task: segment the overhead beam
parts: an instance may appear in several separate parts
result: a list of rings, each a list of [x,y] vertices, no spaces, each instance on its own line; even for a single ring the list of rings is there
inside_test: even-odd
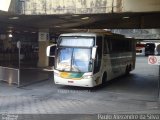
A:
[[[135,12],[155,12],[160,11],[160,0],[25,0],[27,1],[22,0],[19,4],[19,8],[16,9],[20,9],[20,13],[25,14],[35,15],[42,14],[85,14],[110,13],[116,13]]]

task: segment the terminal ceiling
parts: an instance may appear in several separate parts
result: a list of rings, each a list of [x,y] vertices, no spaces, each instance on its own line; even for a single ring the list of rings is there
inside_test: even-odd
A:
[[[55,33],[60,32],[58,33],[65,32],[69,29],[71,30],[80,29],[150,29],[154,28],[155,29],[159,29],[160,27],[160,12],[142,13],[123,13],[95,14],[84,14],[74,15],[70,14],[60,15],[17,15],[4,12],[0,11],[0,33],[3,33],[11,31],[13,32],[17,31],[21,32],[25,31],[29,31],[31,32],[36,31],[36,32],[40,29],[47,29],[49,28],[51,33]]]

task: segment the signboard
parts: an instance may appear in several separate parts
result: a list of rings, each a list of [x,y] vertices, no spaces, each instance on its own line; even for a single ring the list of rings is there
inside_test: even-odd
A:
[[[17,43],[17,48],[19,48],[20,50],[21,46],[21,42],[19,40]]]
[[[148,64],[153,65],[160,65],[160,56],[149,56],[148,59]]]
[[[49,40],[49,33],[45,32],[39,32],[39,41],[45,41]]]

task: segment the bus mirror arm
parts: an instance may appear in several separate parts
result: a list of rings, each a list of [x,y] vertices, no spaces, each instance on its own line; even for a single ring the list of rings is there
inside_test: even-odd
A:
[[[94,46],[92,49],[92,59],[95,60],[96,58],[96,56],[97,46]]]
[[[46,50],[46,55],[49,57],[55,57],[54,53],[55,51],[55,47],[56,49],[57,44],[53,44],[49,46],[48,46]]]

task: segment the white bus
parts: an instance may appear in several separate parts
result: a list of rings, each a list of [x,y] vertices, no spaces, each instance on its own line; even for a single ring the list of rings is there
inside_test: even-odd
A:
[[[74,86],[91,87],[98,86],[96,85],[104,84],[105,82],[125,74],[129,74],[129,72],[135,68],[136,45],[135,40],[127,38],[121,35],[116,34],[96,33],[68,33],[66,34],[61,34],[58,39],[55,52],[54,78],[55,85],[56,84]],[[55,45],[52,45],[47,47],[47,56],[51,56],[51,48]]]

